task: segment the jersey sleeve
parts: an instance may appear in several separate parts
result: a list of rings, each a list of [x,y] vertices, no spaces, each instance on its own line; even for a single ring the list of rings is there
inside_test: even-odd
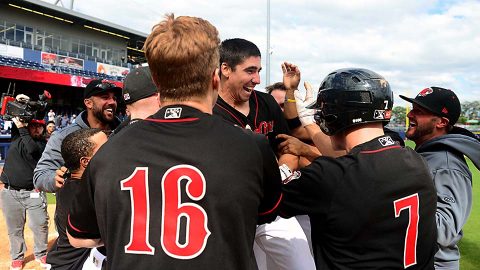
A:
[[[94,197],[89,166],[84,173],[81,182],[78,186],[79,191],[76,194],[82,194],[82,196],[76,196],[72,201],[69,211],[67,222],[67,229],[69,234],[75,238],[86,239],[99,239],[100,237],[99,229],[97,223],[96,214],[94,204]]]
[[[283,198],[279,214],[284,217],[290,217],[298,215],[315,215],[321,217],[326,217],[332,201],[335,191],[341,180],[343,173],[339,164],[334,158],[325,157],[318,158],[308,166],[299,171],[294,172],[293,176],[286,183],[282,185]]]
[[[253,135],[261,152],[263,160],[263,191],[264,195],[259,208],[258,224],[261,224],[273,221],[277,215],[279,205],[282,199],[281,182],[281,177],[275,155],[271,149],[265,137],[258,135]]]

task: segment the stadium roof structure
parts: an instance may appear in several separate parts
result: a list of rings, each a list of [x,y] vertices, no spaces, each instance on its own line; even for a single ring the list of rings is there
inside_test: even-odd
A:
[[[142,48],[148,34],[109,22],[59,6],[38,0],[8,0],[2,2],[14,7],[18,8],[41,15],[47,16],[57,20],[62,21],[81,26],[125,39],[127,44],[127,49],[132,52],[143,54]]]

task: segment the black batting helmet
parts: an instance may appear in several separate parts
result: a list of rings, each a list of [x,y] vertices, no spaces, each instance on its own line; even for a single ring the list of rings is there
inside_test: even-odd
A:
[[[363,123],[380,122],[389,123],[391,116],[391,110],[393,106],[393,94],[387,81],[380,75],[367,69],[351,68],[337,70],[331,73],[322,81],[316,102],[308,107],[317,109],[315,116],[315,120],[325,134],[330,136],[349,127]]]

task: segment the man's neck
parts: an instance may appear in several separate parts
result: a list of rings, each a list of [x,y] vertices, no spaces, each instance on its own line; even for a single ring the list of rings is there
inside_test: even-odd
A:
[[[155,114],[158,110],[159,110],[160,106],[158,102],[156,102],[150,98],[140,100],[131,105],[127,105],[127,108],[130,113],[130,119],[145,119],[151,115]]]
[[[423,144],[437,137],[442,136],[447,134],[449,133],[445,130],[447,129],[435,129],[429,134],[427,134],[415,140],[416,149],[419,147]]]
[[[226,88],[223,88],[219,90],[219,96],[228,104],[232,107],[246,116],[249,114],[250,110],[249,101],[244,101],[238,100],[233,96],[231,91]]]
[[[161,105],[162,103],[162,107],[166,106],[177,105],[183,105],[195,108],[205,113],[212,114],[213,112],[213,101],[212,97],[206,97],[202,98],[193,98],[189,100],[185,101],[166,100],[162,100]]]
[[[109,130],[110,128],[110,126],[106,123],[104,123],[98,120],[93,114],[89,113],[87,113],[87,118],[88,124],[90,128],[98,128],[104,130]]]
[[[84,171],[85,170],[81,168],[75,171],[71,172],[71,174],[70,178],[73,179],[81,179]]]
[[[361,125],[357,128],[353,128],[345,132],[345,149],[348,153],[356,146],[367,142],[375,138],[385,135],[381,124],[377,123],[371,123],[369,124]]]

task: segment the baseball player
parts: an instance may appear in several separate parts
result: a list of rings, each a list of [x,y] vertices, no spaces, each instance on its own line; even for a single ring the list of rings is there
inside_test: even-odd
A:
[[[64,175],[65,179],[65,183],[63,187],[56,192],[55,226],[59,235],[49,251],[47,258],[47,263],[51,264],[52,270],[101,269],[102,262],[94,263],[94,259],[87,260],[91,253],[96,254],[98,251],[85,248],[75,248],[70,245],[66,232],[68,213],[71,202],[76,196],[85,196],[80,191],[79,185],[84,171],[90,160],[96,152],[107,140],[107,135],[99,129],[80,129],[66,136],[62,143],[61,150],[62,157],[65,162],[65,166],[69,171]]]
[[[256,225],[274,220],[281,197],[280,173],[273,153],[263,137],[248,133],[212,115],[212,109],[217,97],[219,82],[217,65],[219,60],[218,47],[220,43],[217,30],[208,21],[194,17],[167,15],[166,19],[155,26],[145,44],[146,55],[153,78],[159,89],[162,107],[157,113],[112,137],[95,155],[84,174],[81,185],[87,196],[76,197],[72,203],[67,230],[71,245],[79,247],[91,247],[104,244],[107,252],[107,269],[256,269],[252,248]]]
[[[158,111],[160,107],[159,96],[157,89],[153,82],[152,76],[148,67],[139,67],[128,74],[124,80],[124,83],[122,91],[122,96],[126,106],[126,110],[128,118],[124,121],[115,129],[114,134],[116,134],[125,127],[141,119],[144,119]]]
[[[220,72],[221,86],[218,99],[214,109],[214,114],[218,115],[234,125],[251,130],[267,137],[273,151],[277,152],[279,143],[276,137],[279,134],[288,134],[289,132],[286,121],[280,108],[273,97],[266,93],[255,91],[254,87],[260,83],[261,55],[257,45],[247,40],[237,38],[223,41],[220,47]],[[259,269],[301,269],[306,270],[315,268],[312,254],[309,245],[307,236],[296,218],[285,220],[279,216],[275,222],[259,226],[257,230],[254,249]],[[298,158],[290,154],[279,154],[279,164],[285,163],[292,167],[298,165]],[[305,225],[307,231],[309,230],[308,217],[299,217],[306,220]]]
[[[314,118],[323,132],[329,136],[335,149],[344,150],[348,153],[338,158],[320,157],[310,165],[287,178],[283,187],[284,198],[280,213],[286,216],[310,215],[315,261],[317,269],[433,269],[433,260],[436,249],[436,229],[435,225],[436,193],[424,160],[411,148],[404,148],[383,132],[383,124],[389,121],[393,104],[393,94],[387,81],[381,76],[371,70],[350,68],[337,70],[331,73],[322,81],[316,102],[310,107],[315,109],[314,114],[300,114],[300,119],[305,126],[314,125]],[[299,111],[305,111],[305,103],[300,98],[297,102]]]

